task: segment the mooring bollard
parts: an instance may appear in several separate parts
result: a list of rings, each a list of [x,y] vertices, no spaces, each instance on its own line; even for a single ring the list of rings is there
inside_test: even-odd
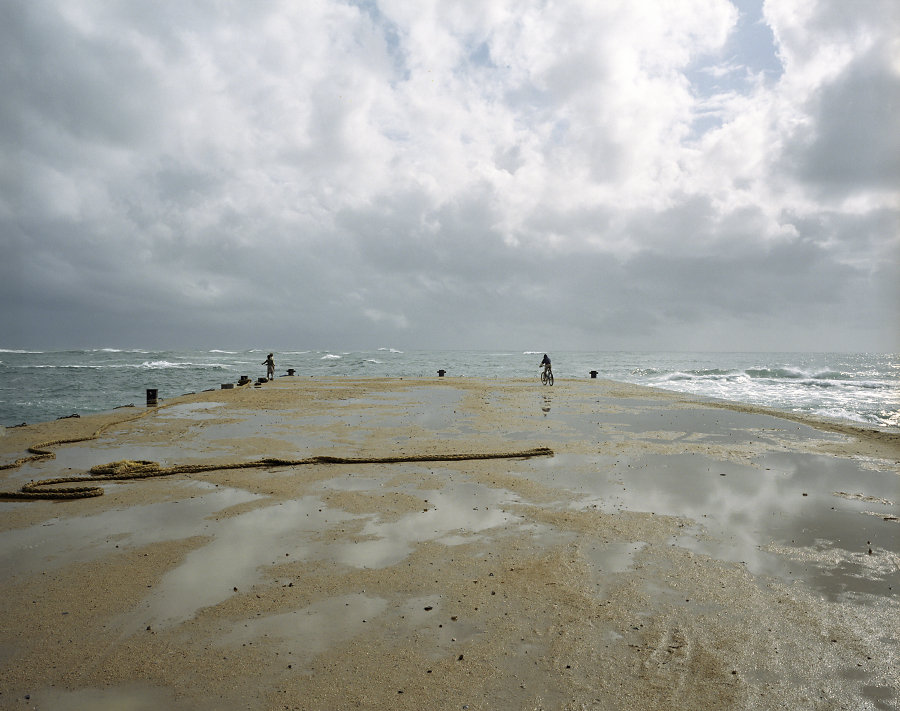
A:
[[[238,385],[245,385],[251,382],[250,378],[246,375],[242,375],[238,381]]]
[[[149,387],[146,391],[146,396],[147,406],[150,407],[157,406],[158,402],[158,389],[149,389]]]
[[[287,375],[290,376],[294,376],[295,372],[295,369],[288,369],[287,371]]]
[[[599,372],[595,370],[591,370],[590,373],[591,378],[596,378],[598,373]]]
[[[444,377],[446,370],[442,369],[439,369],[437,372],[439,376],[440,377]]]

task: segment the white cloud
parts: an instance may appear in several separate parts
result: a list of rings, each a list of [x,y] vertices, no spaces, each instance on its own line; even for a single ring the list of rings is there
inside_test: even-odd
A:
[[[847,335],[832,331],[833,348],[900,346],[881,326],[897,307],[882,304],[898,246],[898,140],[891,123],[900,87],[900,21],[891,1],[785,0],[765,3],[757,19],[724,0],[422,2],[325,0],[315,3],[109,3],[75,0],[65,3],[9,3],[0,8],[0,148],[0,244],[14,257],[0,266],[0,298],[11,304],[0,325],[19,341],[49,337],[30,323],[38,305],[65,310],[87,335],[105,301],[158,317],[173,342],[199,336],[190,321],[205,317],[204,338],[223,338],[235,321],[254,321],[249,337],[279,341],[283,309],[291,309],[296,335],[352,346],[382,341],[394,329],[412,345],[441,345],[459,327],[477,347],[532,340],[546,326],[531,317],[549,299],[554,305],[555,335],[573,346],[593,345],[592,328],[618,328],[620,346],[671,347],[683,331],[715,348],[724,332],[738,339],[764,322],[773,342],[819,343],[823,324],[843,323]],[[134,327],[112,314],[103,341],[128,340]],[[878,304],[867,318],[858,316],[860,298]]]

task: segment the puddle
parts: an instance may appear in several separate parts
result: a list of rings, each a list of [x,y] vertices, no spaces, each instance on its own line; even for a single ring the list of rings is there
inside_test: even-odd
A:
[[[562,405],[549,414],[549,402],[543,402],[544,415],[559,420],[575,433],[583,437],[606,439],[618,432],[636,433],[644,436],[649,432],[667,432],[681,437],[673,437],[671,441],[685,440],[727,444],[740,444],[760,441],[776,444],[787,438],[803,438],[841,440],[842,436],[786,421],[774,416],[733,411],[725,408],[711,408],[697,407],[660,409],[657,402],[639,400],[616,400],[627,409],[604,410],[599,409],[586,416],[583,410],[568,408]]]
[[[181,565],[166,574],[137,610],[138,621],[132,623],[136,629],[151,624],[157,627],[173,625],[190,618],[199,610],[222,602],[238,591],[245,590],[264,578],[264,569],[272,565],[300,560],[328,560],[348,567],[374,569],[395,565],[410,555],[420,542],[437,541],[449,546],[471,541],[473,536],[499,526],[519,523],[521,519],[500,509],[502,504],[518,500],[509,492],[491,489],[477,484],[454,484],[445,490],[416,492],[429,501],[429,510],[403,516],[397,520],[382,521],[375,515],[358,515],[327,507],[319,497],[311,496],[258,509],[226,519],[206,522],[203,533],[214,537],[212,542],[190,553]],[[357,543],[323,540],[322,532],[335,524],[359,518],[367,519],[358,535],[370,538]]]
[[[900,523],[884,519],[900,515],[900,488],[896,474],[863,468],[854,462],[821,456],[797,457],[775,453],[760,460],[778,477],[777,492],[770,501],[773,513],[760,523],[771,541],[768,548],[788,558],[789,577],[803,579],[832,598],[859,593],[895,597],[900,589]],[[838,494],[847,491],[860,494],[850,498]]]
[[[138,609],[136,628],[152,624],[158,627],[165,627],[191,618],[197,611],[220,603],[241,590],[245,590],[263,578],[263,567],[322,556],[322,550],[327,544],[312,542],[327,526],[358,517],[338,510],[328,509],[318,497],[303,497],[229,518],[206,522],[204,533],[215,536],[210,543],[189,553],[182,564],[166,573]]]
[[[620,573],[630,570],[633,566],[635,556],[643,550],[647,544],[643,542],[626,542],[624,543],[610,543],[590,548],[585,553],[597,568],[597,572],[606,574],[615,573]]]
[[[684,532],[677,544],[725,561],[744,563],[753,574],[791,581],[801,580],[833,600],[850,593],[894,597],[900,589],[900,527],[896,521],[884,521],[885,517],[899,515],[897,474],[865,468],[855,461],[815,455],[781,453],[764,456],[752,466],[714,460],[695,454],[645,456],[631,460],[597,456],[558,455],[549,460],[534,460],[519,474],[541,481],[550,476],[554,483],[579,495],[578,508],[594,507],[606,513],[621,511],[645,512],[690,518],[703,528]],[[860,492],[862,496],[835,495],[835,492]]]
[[[264,644],[268,648],[275,647],[292,666],[306,664],[322,653],[367,633],[403,641],[414,637],[428,649],[433,660],[445,657],[450,649],[458,648],[484,633],[484,629],[467,620],[461,620],[447,608],[441,595],[417,596],[394,602],[360,592],[321,600],[299,610],[239,622],[217,640],[220,645],[232,647]]]
[[[320,601],[299,610],[239,622],[228,632],[217,640],[223,646],[236,646],[252,644],[264,640],[268,649],[274,642],[287,659],[285,663],[306,663],[335,645],[349,640],[359,635],[387,608],[386,599],[360,593],[340,596]]]
[[[740,412],[719,408],[690,407],[682,409],[674,408],[661,411],[656,408],[635,411],[628,416],[628,424],[620,427],[632,432],[643,433],[658,431],[676,433],[684,433],[682,437],[697,441],[733,444],[754,441],[777,442],[786,435],[803,438],[840,440],[841,436],[783,420],[774,416]],[[696,433],[704,433],[701,437]]]
[[[55,458],[51,460],[28,463],[4,473],[10,482],[21,482],[87,473],[94,466],[122,460],[145,460],[158,462],[163,467],[199,460],[204,461],[220,457],[233,457],[233,452],[227,445],[218,448],[199,442],[199,438],[193,437],[180,440],[178,444],[120,445],[110,440],[99,440],[81,444],[72,444],[54,448]]]
[[[368,521],[360,533],[373,539],[357,543],[338,545],[333,555],[338,562],[354,567],[372,569],[388,567],[401,561],[410,554],[419,542],[437,541],[449,546],[472,541],[474,535],[492,528],[522,522],[521,518],[502,510],[503,505],[519,501],[518,497],[508,491],[489,488],[479,484],[454,483],[442,490],[418,492],[428,502],[429,510],[404,516],[395,521],[383,522],[379,520]]]
[[[216,402],[197,402],[193,403],[186,403],[168,406],[158,409],[157,418],[169,418],[199,420],[213,419],[222,416],[221,413],[208,412],[214,408],[223,407],[226,403]]]
[[[32,575],[71,564],[95,560],[114,551],[141,547],[152,543],[182,539],[197,535],[210,535],[210,524],[205,518],[228,507],[254,500],[259,496],[242,490],[219,487],[212,490],[186,482],[188,487],[197,489],[197,496],[176,502],[160,503],[108,511],[92,516],[78,516],[71,518],[56,518],[31,527],[6,531],[0,537],[0,580],[6,580],[17,575]]]

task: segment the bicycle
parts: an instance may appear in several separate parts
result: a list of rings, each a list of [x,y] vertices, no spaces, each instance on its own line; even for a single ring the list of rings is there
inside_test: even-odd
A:
[[[543,385],[548,385],[552,386],[554,381],[552,369],[548,367],[542,370],[540,378]]]

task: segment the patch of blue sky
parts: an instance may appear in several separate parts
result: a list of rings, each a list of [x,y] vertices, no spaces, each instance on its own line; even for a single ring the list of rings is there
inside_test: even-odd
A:
[[[406,56],[402,48],[400,33],[396,24],[383,14],[376,0],[349,0],[350,4],[360,9],[371,20],[372,24],[382,32],[388,54],[391,58],[395,75],[394,83],[410,80],[410,72]]]
[[[496,67],[491,55],[490,48],[487,42],[483,42],[473,47],[469,54],[468,59],[471,64],[478,67],[483,67],[492,68]]]
[[[720,52],[701,56],[685,73],[696,96],[709,106],[715,104],[715,97],[738,94],[748,94],[758,87],[775,83],[784,72],[773,33],[762,14],[762,0],[733,0],[740,13],[738,21]],[[697,114],[692,129],[693,137],[698,138],[708,131],[721,125],[724,116],[712,109]]]

